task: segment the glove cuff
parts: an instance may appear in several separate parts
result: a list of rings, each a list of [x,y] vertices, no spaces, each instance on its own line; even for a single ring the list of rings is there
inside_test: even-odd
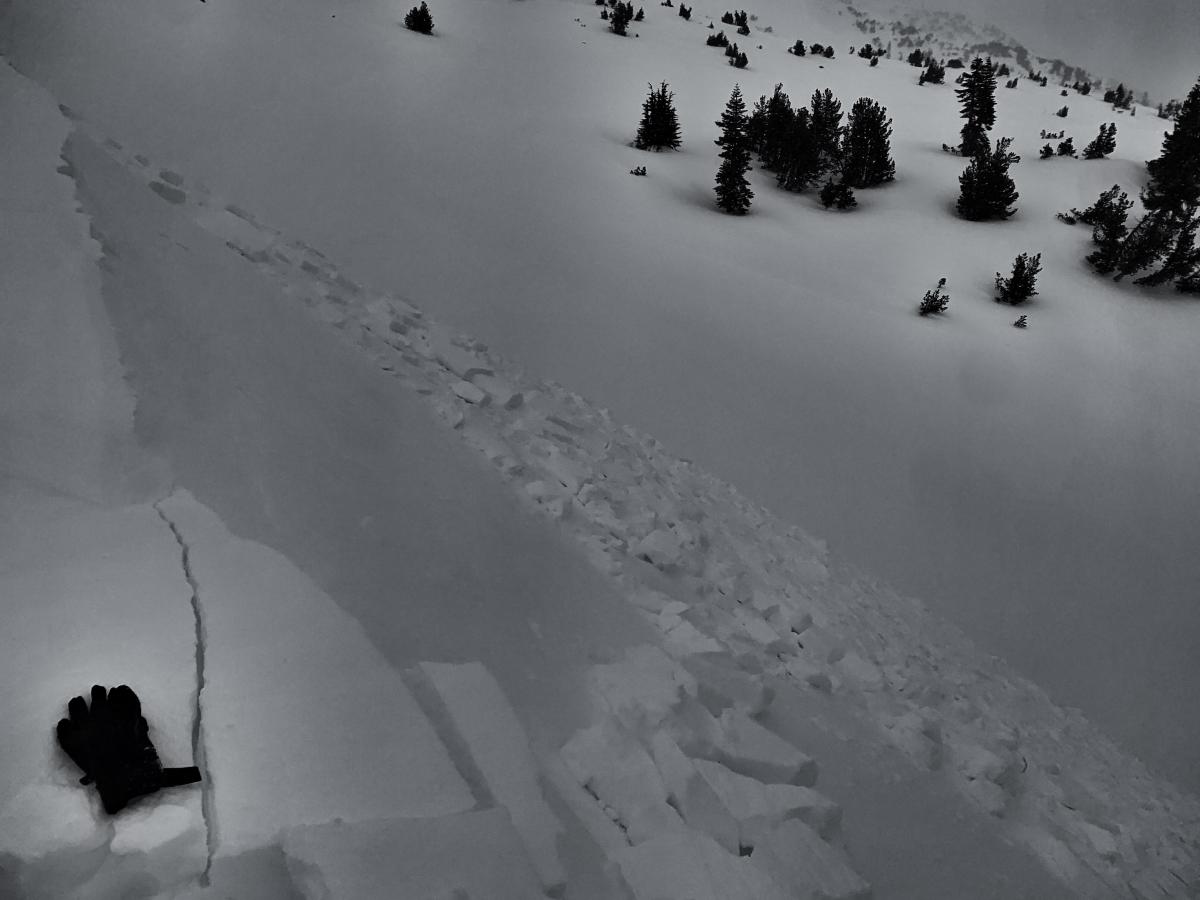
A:
[[[198,782],[202,780],[198,767],[192,766],[187,767],[163,768],[162,773],[162,787],[168,787],[180,786]]]

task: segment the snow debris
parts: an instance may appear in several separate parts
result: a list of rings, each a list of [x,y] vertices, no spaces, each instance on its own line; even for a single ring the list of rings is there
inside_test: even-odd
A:
[[[697,696],[697,681],[687,670],[657,647],[649,644],[628,649],[623,659],[615,663],[593,666],[589,672],[589,684],[592,692],[609,714],[628,728],[639,729],[645,726],[656,726],[672,713],[684,699]]]
[[[742,846],[753,847],[783,820],[797,818],[814,828],[823,839],[828,840],[835,836],[841,821],[841,810],[838,805],[811,788],[788,784],[766,784],[736,773],[719,763],[697,759],[695,767],[739,826],[739,841]]]
[[[810,826],[796,819],[789,819],[776,827],[764,841],[755,846],[749,861],[780,883],[787,886],[796,896],[817,898],[817,900],[868,900],[871,896],[871,887],[852,868],[843,852],[822,840]]]
[[[775,881],[765,867],[729,852],[708,836],[691,833],[681,833],[662,836],[622,851],[615,859],[636,900],[787,900],[793,895]]]

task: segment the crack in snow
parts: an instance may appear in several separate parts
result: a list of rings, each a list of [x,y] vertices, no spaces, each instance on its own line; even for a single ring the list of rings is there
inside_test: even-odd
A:
[[[200,885],[207,888],[216,846],[211,773],[208,769],[203,733],[201,697],[205,684],[205,664],[206,632],[199,594],[199,587],[191,568],[189,547],[176,523],[162,509],[161,500],[153,504],[155,511],[170,530],[181,551],[181,564],[185,578],[191,590],[191,604],[195,624],[196,690],[194,704],[191,740],[194,764],[200,768],[204,778],[201,784],[201,810],[206,832],[206,859],[204,869],[200,876]]]

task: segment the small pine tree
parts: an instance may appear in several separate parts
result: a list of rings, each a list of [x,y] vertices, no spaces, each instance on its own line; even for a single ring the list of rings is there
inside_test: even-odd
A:
[[[892,120],[888,118],[886,109],[871,98],[861,98],[856,101],[849,114],[843,147],[842,180],[856,189],[873,186],[895,179],[895,164],[890,153],[890,138],[892,131]]]
[[[734,17],[732,13],[727,10],[721,17],[720,21],[724,24],[731,25],[735,25],[735,21]]]
[[[736,30],[739,35],[748,36],[750,35],[750,30],[749,25],[743,24],[738,25]]]
[[[945,76],[945,68],[934,61],[930,61],[927,66],[921,77],[920,83],[944,84]]]
[[[678,15],[686,20],[690,20],[693,8],[685,6],[681,1],[678,11]]]
[[[744,10],[734,12],[734,23],[739,27],[744,27],[748,28],[748,13]]]
[[[1017,305],[1037,294],[1036,279],[1041,270],[1041,253],[1031,257],[1025,252],[1015,258],[1011,274],[1006,278],[997,272],[995,278],[995,285],[997,293],[996,301]]]
[[[839,170],[842,156],[842,139],[844,131],[842,124],[842,103],[834,97],[829,88],[822,91],[815,91],[811,99],[811,110],[810,129],[818,163],[817,178]]]
[[[879,57],[875,56],[871,58],[869,65],[871,67],[877,67],[879,62]]]
[[[995,124],[995,70],[990,58],[985,60],[977,58],[972,61],[969,71],[964,73],[961,87],[954,91],[961,104],[961,113],[964,119],[961,149],[964,156],[973,156],[987,147],[987,134]]]
[[[740,69],[745,69],[748,65],[748,57],[746,53],[739,51],[734,58],[730,60],[730,65]]]
[[[827,209],[833,206],[840,210],[852,209],[858,205],[852,189],[847,183],[829,180],[821,190],[819,195],[821,203]]]
[[[735,85],[721,118],[717,123],[721,130],[721,136],[715,141],[722,149],[720,155],[722,162],[717,172],[715,189],[718,207],[727,213],[735,215],[744,215],[750,208],[753,193],[745,176],[750,167],[750,152],[747,135],[748,118],[739,85]]]
[[[434,25],[430,11],[426,2],[422,0],[419,6],[411,8],[405,16],[404,24],[409,30],[428,35],[432,33]]]
[[[835,56],[835,52],[832,46],[825,47],[823,52],[823,56],[828,59],[833,59]]]
[[[639,22],[643,21],[645,16],[643,7],[639,7],[636,13],[633,18],[633,21]]]
[[[790,51],[793,55],[802,56],[806,56],[806,49],[802,40],[797,40]]]
[[[993,150],[976,154],[960,177],[960,194],[957,204],[958,213],[964,218],[973,221],[980,221],[1009,218],[1017,210],[1013,206],[1019,195],[1007,170],[1011,163],[1010,138],[1001,138]]]
[[[941,277],[933,290],[926,292],[919,306],[918,312],[922,316],[944,313],[948,308],[950,297],[943,290],[947,281],[946,277]]]
[[[673,102],[674,95],[665,81],[656,89],[653,85],[649,85],[649,95],[643,103],[643,112],[635,141],[635,148],[660,151],[665,148],[676,149],[681,145],[680,128]]]
[[[735,60],[739,51],[738,46],[735,42],[731,44],[727,44],[725,50],[725,56]]]
[[[1055,116],[1064,118],[1068,116],[1068,107],[1065,105],[1055,112]]]
[[[729,46],[729,41],[722,30],[714,35],[707,36],[706,42],[706,46],[725,47]]]
[[[1056,156],[1065,156],[1076,157],[1076,152],[1073,143],[1073,138],[1068,137],[1057,145]]]
[[[857,55],[861,58],[866,59],[870,59],[874,58],[874,49],[870,43],[864,45],[857,51]]]
[[[1098,273],[1107,274],[1113,272],[1119,263],[1123,243],[1128,233],[1127,214],[1133,203],[1125,192],[1120,190],[1119,185],[1115,185],[1109,190],[1101,193],[1097,201],[1084,211],[1072,210],[1077,220],[1093,226],[1092,239],[1098,248],[1087,256],[1087,260]]]
[[[1054,156],[1054,150],[1051,145],[1047,143],[1043,146],[1039,152],[1039,158],[1044,159],[1050,158]]]
[[[907,57],[907,61],[910,66],[918,67],[922,67],[924,63],[924,59],[922,51],[918,48],[912,51]]]
[[[1101,124],[1097,137],[1086,146],[1083,153],[1085,159],[1101,159],[1116,150],[1116,123]]]
[[[610,19],[610,23],[609,27],[612,32],[620,36],[626,36],[628,23],[633,19],[633,11],[631,2],[628,3],[618,0],[614,7]]]

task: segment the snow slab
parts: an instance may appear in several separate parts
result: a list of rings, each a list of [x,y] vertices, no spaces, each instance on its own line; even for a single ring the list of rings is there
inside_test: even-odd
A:
[[[637,900],[787,900],[794,896],[761,867],[724,849],[709,836],[692,833],[682,833],[663,836],[622,851],[616,860],[626,881]]]
[[[219,854],[233,855],[273,841],[282,828],[323,822],[446,815],[471,809],[475,800],[434,730],[397,672],[382,658],[358,625],[283,556],[264,546],[232,536],[212,512],[181,490],[158,504],[187,545],[191,571],[198,588],[205,644],[205,677],[201,698],[206,757],[212,777],[214,826]]]
[[[689,759],[666,731],[657,731],[650,740],[650,751],[668,793],[669,801],[690,828],[708,835],[729,852],[738,852],[740,848],[739,824],[707,779],[703,778],[698,768],[699,762]]]
[[[636,729],[642,726],[653,727],[660,723],[686,698],[695,696],[697,687],[695,678],[656,645],[642,645],[628,650],[621,661],[594,666],[589,673],[589,684],[601,707],[627,727]]]
[[[781,884],[787,885],[797,896],[821,900],[868,900],[872,895],[871,886],[855,872],[843,852],[822,840],[814,829],[800,820],[786,820],[774,829],[766,840],[757,844],[749,861]]]
[[[811,788],[787,784],[766,784],[736,773],[720,764],[705,760],[695,760],[697,770],[738,824],[740,846],[755,847],[772,829],[784,820],[797,819],[814,828],[823,839],[828,840],[836,834],[842,815],[840,807],[828,798]]]
[[[563,888],[566,876],[556,850],[556,839],[563,828],[543,797],[537,767],[530,750],[527,736],[502,690],[490,673],[480,663],[448,664],[427,662],[420,665],[419,671],[433,688],[451,725],[464,742],[494,801],[507,809],[546,890],[557,890]]]
[[[282,844],[289,871],[304,900],[532,900],[543,896],[536,872],[526,856],[522,842],[505,809],[495,809],[422,819],[394,819],[317,825],[289,829],[283,836]]]

